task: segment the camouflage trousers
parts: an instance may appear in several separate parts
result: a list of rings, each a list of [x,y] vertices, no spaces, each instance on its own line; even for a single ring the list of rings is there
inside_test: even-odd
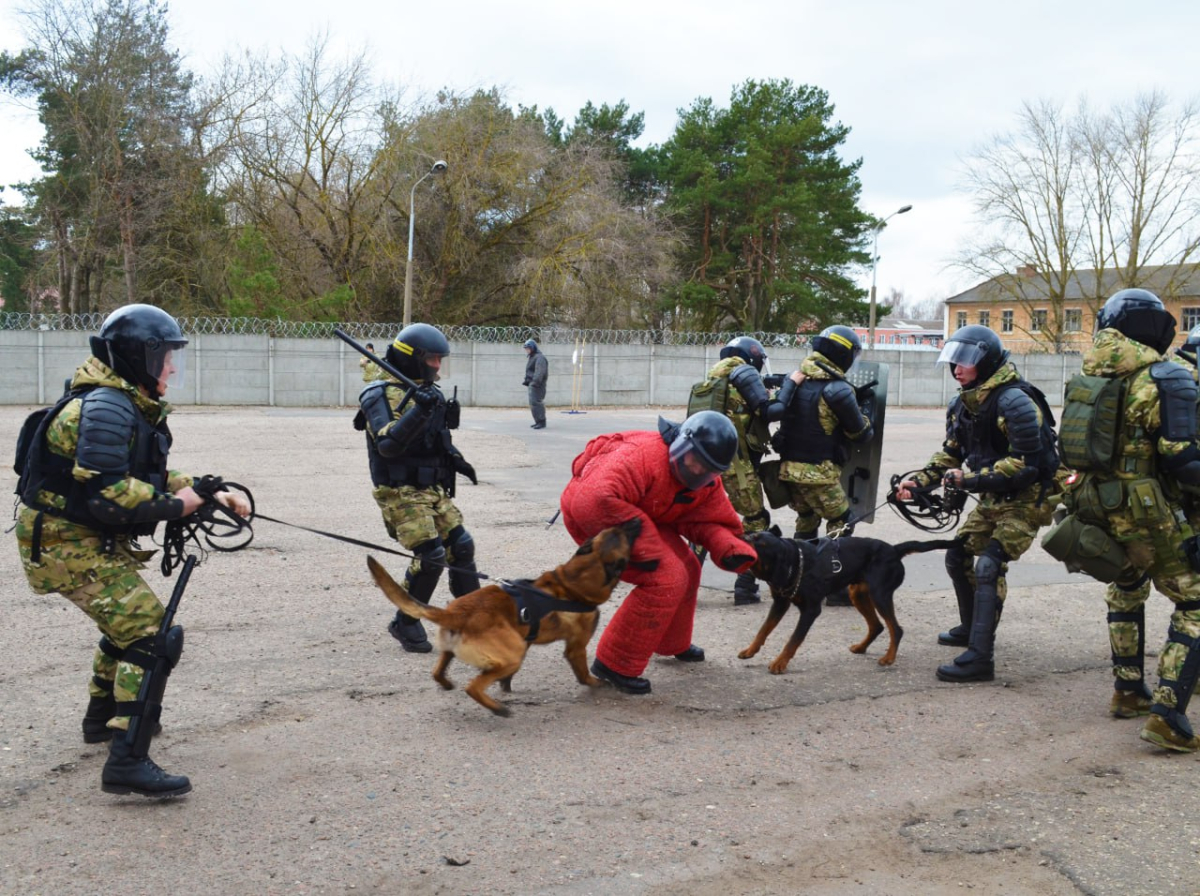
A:
[[[440,539],[445,542],[449,533],[463,524],[463,516],[441,485],[423,488],[411,486],[378,486],[373,491],[373,496],[380,509],[388,535],[409,551],[433,539]],[[417,558],[410,563],[409,572],[414,576],[420,572],[422,562]],[[448,548],[447,561],[451,566],[456,561]]]
[[[770,523],[770,515],[765,505],[762,485],[758,474],[748,462],[742,466],[735,462],[736,471],[733,467],[722,475],[722,481],[727,495],[736,512],[742,516],[744,533],[748,534],[765,530]]]
[[[840,469],[831,461],[816,464],[791,461],[784,461],[780,466],[780,482],[787,490],[789,497],[789,507],[796,512],[795,537],[806,537],[818,531],[822,520],[830,521],[826,527],[826,534],[830,536],[841,535],[845,525],[832,522],[842,518],[849,512],[849,502],[840,481]]]
[[[956,536],[964,540],[964,547],[969,558],[977,558],[992,540],[996,541],[1009,559],[1002,564],[997,584],[997,598],[1002,605],[1007,595],[1006,574],[1009,562],[1019,559],[1031,546],[1040,529],[1051,522],[1053,503],[1047,499],[1039,503],[1025,500],[1002,501],[986,495],[967,516],[957,529]],[[972,561],[965,570],[973,589],[977,585]]]
[[[140,638],[155,636],[166,609],[139,574],[147,552],[132,551],[127,542],[118,541],[114,552],[104,553],[98,532],[50,516],[44,517],[40,559],[35,563],[32,559],[32,535],[35,512],[24,507],[18,516],[17,531],[18,547],[23,567],[32,590],[39,594],[60,593],[87,614],[111,643],[121,651]],[[104,697],[110,692],[119,703],[136,701],[144,673],[142,667],[118,660],[98,649],[94,653],[89,696]],[[129,724],[129,717],[114,717],[107,727],[125,730]]]
[[[1115,584],[1107,585],[1105,597],[1110,617],[1108,625],[1114,676],[1120,680],[1135,681],[1143,678],[1143,647],[1145,634],[1138,621],[1131,619],[1127,615],[1142,615],[1152,585],[1176,605],[1200,600],[1200,574],[1188,569],[1181,570],[1178,563],[1161,564],[1154,555],[1154,548],[1143,541],[1138,543],[1137,560],[1150,561],[1145,568],[1151,579],[1130,590],[1123,590]],[[1157,671],[1160,682],[1153,695],[1154,701],[1170,707],[1177,705],[1175,691],[1163,683],[1177,681],[1189,651],[1184,645],[1168,640],[1160,653]],[[1170,618],[1170,628],[1190,638],[1200,638],[1200,610],[1175,609]],[[1170,567],[1164,575],[1161,568],[1165,565]],[[1151,551],[1148,559],[1144,554],[1145,550]]]

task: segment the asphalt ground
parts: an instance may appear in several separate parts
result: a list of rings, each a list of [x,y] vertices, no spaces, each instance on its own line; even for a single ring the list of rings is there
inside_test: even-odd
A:
[[[168,804],[102,794],[97,784],[106,749],[82,744],[79,729],[96,630],[60,596],[34,596],[26,587],[11,534],[0,554],[0,689],[0,894],[152,893],[677,894],[873,893],[1200,894],[1198,757],[1157,751],[1137,737],[1141,722],[1109,718],[1110,672],[1101,585],[1065,571],[1036,546],[1010,572],[1009,598],[997,639],[997,681],[973,686],[938,683],[933,670],[955,654],[934,640],[956,617],[940,554],[911,556],[896,607],[906,631],[895,666],[879,667],[880,642],[860,657],[846,651],[864,626],[852,608],[827,608],[784,676],[766,671],[797,617],[790,614],[754,660],[737,659],[765,616],[766,606],[733,607],[731,575],[705,567],[694,638],[709,654],[703,665],[656,658],[647,671],[655,691],[638,698],[578,686],[555,646],[533,648],[505,700],[514,714],[495,718],[457,690],[443,693],[429,678],[433,656],[404,654],[385,631],[392,609],[367,576],[366,550],[263,521],[247,550],[205,557],[179,610],[187,647],[168,687],[162,732],[151,752],[166,769],[191,775],[194,792]],[[188,408],[173,416],[174,465],[196,473],[216,472],[249,485],[263,514],[381,544],[385,533],[370,496],[363,445],[346,409]],[[548,428],[534,432],[527,409],[467,409],[456,442],[480,473],[480,485],[462,484],[457,501],[478,544],[478,567],[491,577],[528,577],[564,561],[575,548],[560,522],[549,525],[573,458],[596,433],[654,427],[660,408],[550,410]],[[942,411],[891,408],[885,435],[885,478],[920,467],[941,441]],[[897,542],[923,536],[884,506],[858,533]],[[1165,637],[1170,603],[1156,594],[1148,606],[1148,666]],[[28,408],[0,407],[0,443],[12,445]],[[171,585],[151,568],[146,579],[165,597]],[[623,586],[603,613],[602,626],[628,591]],[[374,553],[395,574],[405,560]],[[450,675],[464,685],[470,670],[455,664]],[[10,492],[16,477],[5,467],[0,486]],[[791,514],[775,512],[786,532]]]

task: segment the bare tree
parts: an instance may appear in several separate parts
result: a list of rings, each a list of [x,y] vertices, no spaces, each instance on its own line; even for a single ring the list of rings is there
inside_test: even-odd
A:
[[[959,256],[958,266],[982,279],[987,299],[1010,301],[1029,312],[1045,311],[1037,337],[1057,350],[1067,342],[1066,300],[1084,304],[1094,313],[1109,293],[1125,286],[1144,284],[1153,270],[1158,290],[1169,296],[1187,272],[1171,268],[1194,261],[1200,241],[1200,207],[1197,177],[1200,172],[1200,121],[1193,103],[1174,109],[1161,92],[1154,92],[1097,114],[1082,100],[1073,115],[1048,102],[1023,105],[1013,132],[996,136],[975,151],[965,167],[963,187],[972,194],[978,221],[977,234]]]

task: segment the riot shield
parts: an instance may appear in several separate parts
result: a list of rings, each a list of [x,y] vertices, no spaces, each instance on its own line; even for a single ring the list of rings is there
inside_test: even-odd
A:
[[[872,421],[874,432],[872,440],[864,445],[851,443],[851,453],[842,470],[841,482],[848,498],[851,517],[855,522],[872,523],[877,502],[879,475],[881,465],[888,385],[888,367],[886,363],[864,360],[860,357],[847,373],[846,380],[857,389],[877,380],[871,394],[860,397],[859,403],[865,415]]]

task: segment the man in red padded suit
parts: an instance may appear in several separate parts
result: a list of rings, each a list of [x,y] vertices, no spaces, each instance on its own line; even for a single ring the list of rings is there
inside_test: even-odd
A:
[[[702,566],[687,541],[703,546],[722,568],[738,573],[750,567],[757,558],[753,548],[741,538],[742,524],[718,478],[736,456],[738,439],[735,426],[726,416],[714,411],[700,411],[678,425],[659,418],[659,431],[626,431],[593,438],[572,464],[572,478],[560,498],[564,521],[571,536],[580,544],[605,528],[639,516],[644,524],[622,579],[636,586],[621,605],[598,643],[591,673],[627,694],[650,694],[651,682],[640,676],[655,653],[687,662],[703,661],[704,651],[690,642]]]

